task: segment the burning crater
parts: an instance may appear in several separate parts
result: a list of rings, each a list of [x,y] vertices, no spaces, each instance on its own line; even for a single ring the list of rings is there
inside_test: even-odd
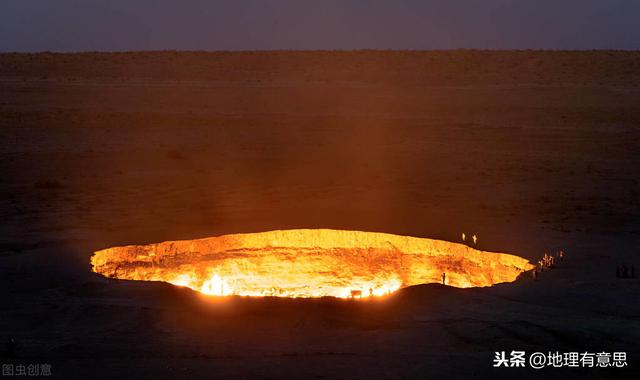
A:
[[[352,296],[381,296],[407,286],[429,283],[440,283],[445,272],[447,285],[458,287],[479,287],[514,281],[522,272],[532,269],[533,265],[523,258],[508,254],[480,251],[462,244],[381,233],[319,229],[301,229],[230,235],[187,241],[172,241],[154,244],[116,247],[95,252],[91,260],[93,271],[108,277],[128,280],[163,281],[211,295],[306,297],[331,296],[345,298]]]

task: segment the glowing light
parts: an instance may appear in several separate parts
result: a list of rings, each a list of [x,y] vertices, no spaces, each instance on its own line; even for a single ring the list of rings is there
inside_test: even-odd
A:
[[[166,242],[141,246],[116,247],[95,252],[91,260],[94,272],[114,278],[149,281],[163,281],[176,285],[190,288],[208,295],[225,296],[231,295],[248,296],[310,297],[333,296],[343,298],[363,298],[384,296],[406,286],[428,283],[440,283],[445,272],[447,285],[458,287],[489,286],[497,283],[514,281],[520,273],[534,268],[527,260],[513,255],[480,251],[462,244],[380,233],[320,229],[273,231],[260,233],[228,235],[198,240]]]
[[[233,290],[231,288],[224,279],[217,275],[213,275],[209,280],[204,281],[200,289],[201,292],[205,294],[212,295],[224,296],[233,294]]]

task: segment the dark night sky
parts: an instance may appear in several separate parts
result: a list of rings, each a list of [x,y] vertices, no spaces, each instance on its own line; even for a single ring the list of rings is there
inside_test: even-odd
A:
[[[160,50],[167,49],[192,50],[333,49],[373,48],[378,49],[436,49],[459,48],[522,49],[640,49],[640,0],[327,0],[16,0],[0,0],[0,51],[65,51]]]

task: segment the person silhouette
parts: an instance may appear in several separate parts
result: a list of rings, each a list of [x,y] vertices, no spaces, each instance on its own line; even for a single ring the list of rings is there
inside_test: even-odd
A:
[[[442,276],[442,284],[445,285],[446,279],[446,275],[443,271]]]

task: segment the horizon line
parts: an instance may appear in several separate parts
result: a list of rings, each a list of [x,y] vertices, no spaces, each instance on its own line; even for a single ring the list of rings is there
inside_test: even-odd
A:
[[[55,54],[55,55],[76,54],[123,54],[146,53],[315,53],[346,53],[369,52],[406,52],[413,53],[446,52],[483,52],[487,53],[510,52],[640,52],[640,49],[602,48],[582,48],[570,49],[548,48],[523,48],[513,49],[491,48],[458,48],[436,49],[399,49],[391,48],[387,49],[377,48],[362,48],[346,49],[338,48],[336,49],[231,49],[209,50],[202,49],[198,50],[186,49],[151,49],[129,50],[77,50],[73,51],[51,50],[23,51],[0,51],[0,55]]]

